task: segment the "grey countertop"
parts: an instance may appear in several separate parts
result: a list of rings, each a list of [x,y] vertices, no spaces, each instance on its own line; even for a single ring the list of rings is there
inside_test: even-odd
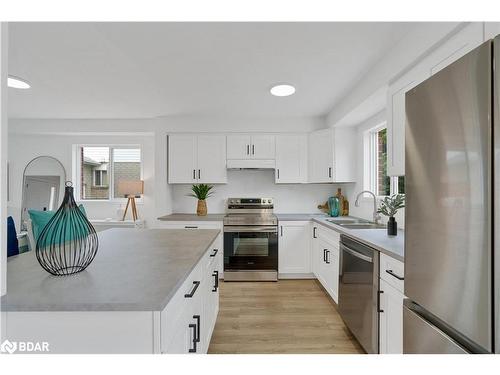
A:
[[[387,236],[387,229],[348,229],[338,225],[326,221],[328,215],[323,217],[317,217],[312,219],[313,221],[338,232],[349,236],[379,251],[403,262],[404,262],[404,231],[400,229],[397,236]]]
[[[95,259],[86,270],[75,275],[60,277],[50,275],[38,264],[34,251],[29,252],[10,258],[7,263],[7,294],[1,298],[1,311],[159,311],[163,309],[219,234],[221,230],[198,230],[195,235],[189,230],[115,228],[99,233],[99,248]]]
[[[279,221],[308,221],[313,219],[314,218],[325,218],[329,217],[329,216],[323,213],[311,214],[298,213],[300,214],[276,214],[276,217],[277,215]]]
[[[166,215],[159,217],[158,216],[158,220],[165,221],[222,221],[225,215],[226,214],[209,214],[205,216],[197,216],[196,214],[180,213],[174,213],[172,214]]]

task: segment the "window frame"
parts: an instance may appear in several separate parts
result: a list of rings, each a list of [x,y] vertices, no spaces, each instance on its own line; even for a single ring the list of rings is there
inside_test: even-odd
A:
[[[379,164],[378,151],[378,132],[384,129],[387,129],[387,122],[383,121],[377,125],[365,131],[363,152],[364,162],[364,189],[374,192],[377,198],[384,198],[388,195],[378,195],[378,170]],[[398,180],[400,176],[390,176],[390,181],[389,188],[390,192],[389,195],[399,194],[398,189]],[[368,196],[364,194],[366,198]]]
[[[73,181],[77,181],[74,185],[77,192],[75,199],[76,203],[95,202],[127,203],[127,198],[123,197],[114,197],[114,168],[113,149],[140,149],[140,179],[144,180],[143,174],[144,172],[143,149],[142,144],[102,144],[87,143],[83,144],[73,144]],[[82,165],[80,155],[80,150],[85,147],[109,147],[108,187],[109,194],[107,199],[86,199],[81,197],[81,171]],[[136,198],[136,203],[143,204],[143,194],[140,198]],[[92,183],[94,183],[94,174],[92,174]]]

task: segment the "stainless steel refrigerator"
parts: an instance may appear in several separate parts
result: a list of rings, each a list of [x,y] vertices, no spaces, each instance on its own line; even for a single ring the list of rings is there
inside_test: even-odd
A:
[[[403,311],[404,331],[404,353],[500,353],[500,111],[500,37],[485,43],[419,85],[406,94],[406,160],[405,279],[405,299]]]

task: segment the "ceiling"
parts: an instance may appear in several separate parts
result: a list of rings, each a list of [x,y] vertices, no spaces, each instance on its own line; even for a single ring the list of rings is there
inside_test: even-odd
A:
[[[289,117],[325,115],[396,43],[415,27],[416,23],[9,23],[9,74],[21,77],[29,81],[33,87],[28,90],[9,89],[9,118],[64,118],[68,119],[150,118],[174,115],[258,116]],[[278,82],[289,82],[297,87],[296,95],[288,97],[274,97],[269,94],[269,87]]]

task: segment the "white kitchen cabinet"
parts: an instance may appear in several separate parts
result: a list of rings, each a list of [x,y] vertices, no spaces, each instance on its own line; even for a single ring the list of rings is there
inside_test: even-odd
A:
[[[347,128],[325,129],[310,133],[308,139],[308,159],[309,183],[315,183],[340,182],[355,182],[356,172],[355,164],[357,147],[354,129],[346,127]]]
[[[404,295],[399,291],[384,280],[380,278],[380,284],[379,288],[380,292],[380,307],[381,311],[379,315],[379,323],[380,327],[379,340],[379,348],[380,354],[403,354],[403,305]]]
[[[226,154],[226,140],[224,135],[190,135],[176,134],[168,136],[168,182],[172,184],[176,183],[180,184],[203,183],[227,183]]]
[[[434,74],[438,72],[481,44],[484,40],[483,23],[471,23],[445,42],[408,72],[389,85],[387,100],[387,155],[388,159],[387,168],[388,175],[393,176],[400,176],[405,174],[405,126],[406,122],[405,99],[407,92]]]
[[[227,159],[256,159],[271,160],[275,159],[275,135],[257,134],[252,135],[227,135]]]
[[[302,277],[311,273],[310,231],[310,223],[307,221],[284,221],[279,223],[278,251],[278,269],[280,277],[294,277],[292,276]]]
[[[338,286],[340,262],[339,255],[339,241],[340,235],[333,230],[318,226],[313,224],[312,239],[312,265],[313,273],[334,301],[334,302],[338,303]]]
[[[307,136],[294,134],[286,135],[276,135],[276,152],[275,183],[303,183],[307,182]]]

